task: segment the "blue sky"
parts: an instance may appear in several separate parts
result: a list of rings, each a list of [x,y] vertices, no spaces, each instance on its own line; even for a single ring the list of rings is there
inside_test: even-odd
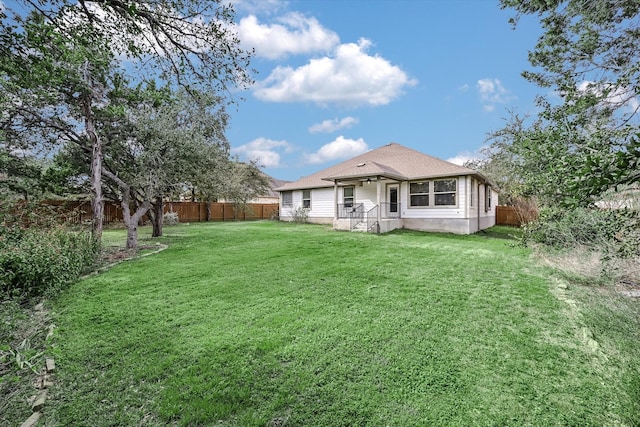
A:
[[[253,0],[235,1],[239,36],[246,48],[255,47],[256,84],[244,94],[237,108],[230,110],[231,122],[227,134],[234,153],[242,159],[258,159],[267,174],[279,179],[294,180],[390,142],[396,142],[434,156],[459,163],[475,154],[484,144],[487,134],[502,127],[510,109],[522,113],[533,112],[534,96],[542,90],[522,79],[521,72],[529,68],[527,53],[536,43],[540,30],[536,20],[522,20],[515,31],[508,21],[514,12],[501,9],[495,0]]]

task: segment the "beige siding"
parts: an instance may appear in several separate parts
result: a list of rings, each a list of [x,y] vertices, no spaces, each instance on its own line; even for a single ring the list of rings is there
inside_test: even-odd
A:
[[[333,200],[333,188],[311,189],[311,209],[307,210],[308,219],[317,218],[328,218],[332,219],[334,215]],[[302,206],[302,190],[294,190],[292,193],[293,202],[291,207],[281,207],[280,212],[281,219],[285,220],[289,220],[292,218],[295,211]]]
[[[311,208],[308,213],[308,218],[333,218],[334,214],[334,188],[320,188],[311,190]],[[300,198],[302,193],[300,190]]]

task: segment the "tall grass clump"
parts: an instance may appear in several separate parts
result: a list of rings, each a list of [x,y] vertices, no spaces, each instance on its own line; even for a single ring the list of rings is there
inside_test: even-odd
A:
[[[524,239],[533,241],[558,248],[570,248],[578,246],[584,246],[605,251],[611,256],[630,257],[640,255],[640,214],[637,210],[627,209],[615,209],[607,210],[583,208],[578,208],[571,211],[556,209],[545,209],[541,211],[539,219],[529,224],[524,227]]]
[[[596,259],[598,265],[591,270],[599,271],[601,275],[613,278],[639,280],[638,271],[629,268],[637,263],[640,258],[640,210],[627,208],[611,209],[579,208],[568,210],[549,208],[541,210],[539,218],[535,221],[523,226],[523,243],[533,242],[545,245],[579,257],[582,261],[574,264],[584,264],[587,258]],[[566,255],[558,259],[568,260]]]

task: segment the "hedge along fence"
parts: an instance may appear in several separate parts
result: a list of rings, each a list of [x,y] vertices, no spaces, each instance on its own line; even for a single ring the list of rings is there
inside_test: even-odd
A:
[[[230,203],[184,202],[164,202],[164,213],[171,212],[176,212],[181,222],[227,221],[272,219],[278,215],[278,204],[247,204],[245,210],[236,211],[234,204]],[[92,221],[91,203],[87,201],[61,201],[49,200],[42,203],[69,212],[66,216],[68,222],[78,224]],[[123,214],[120,204],[105,200],[104,213],[104,223],[123,222]],[[149,216],[145,216],[142,221],[147,221]],[[209,208],[209,215],[207,215],[207,204]]]

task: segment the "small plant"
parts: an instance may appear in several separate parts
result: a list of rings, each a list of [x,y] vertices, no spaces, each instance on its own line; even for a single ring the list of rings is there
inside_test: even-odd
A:
[[[179,224],[179,216],[177,212],[176,212],[170,211],[172,212],[166,212],[163,216],[163,221],[164,225],[169,226],[174,226],[178,224]]]
[[[306,223],[308,220],[308,210],[302,207],[298,207],[292,212],[292,216],[293,222],[298,223]]]
[[[8,345],[4,345],[0,347],[0,363],[8,364],[13,363],[18,370],[29,369],[35,373],[38,373],[39,368],[37,365],[44,353],[32,348],[29,339],[24,339],[19,345],[14,348]]]

